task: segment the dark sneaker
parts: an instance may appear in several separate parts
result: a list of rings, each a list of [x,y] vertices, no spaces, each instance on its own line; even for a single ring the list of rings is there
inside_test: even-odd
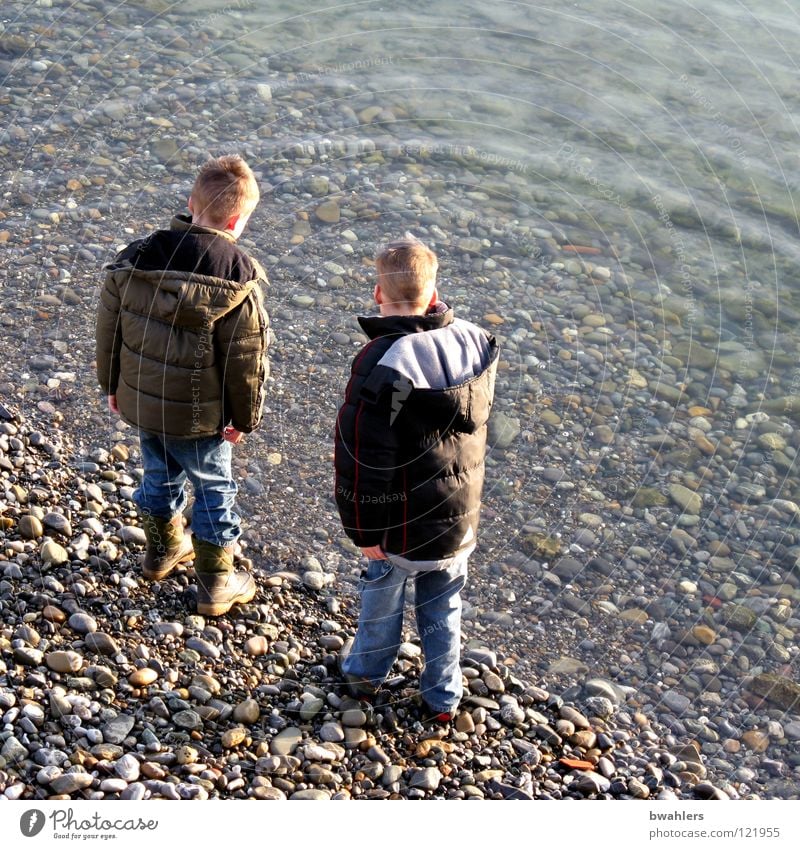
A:
[[[432,708],[425,703],[422,711],[423,715],[423,723],[428,724],[432,723],[442,725],[446,725],[453,721],[455,717],[455,711],[438,711]]]

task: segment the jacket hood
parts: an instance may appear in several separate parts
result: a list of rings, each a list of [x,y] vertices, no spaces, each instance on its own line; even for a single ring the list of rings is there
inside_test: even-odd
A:
[[[148,317],[183,327],[200,327],[207,326],[225,315],[244,302],[256,284],[255,280],[244,283],[236,283],[209,276],[184,272],[164,271],[141,271],[129,264],[109,269],[122,291],[134,275],[142,283],[152,286],[153,296],[148,307]]]
[[[471,433],[486,425],[491,410],[500,348],[495,338],[470,322],[454,319],[452,309],[442,312],[416,317],[415,327],[428,332],[405,331],[388,349],[361,388],[361,399],[375,404],[386,392],[391,392],[391,424],[412,429],[454,430]]]
[[[153,296],[147,308],[147,316],[176,326],[191,327],[206,326],[238,307],[261,281],[260,267],[237,248],[235,238],[229,233],[194,224],[189,215],[173,216],[169,229],[157,231],[147,238],[133,243],[120,253],[106,268],[122,291],[132,277],[152,288]],[[195,270],[173,270],[182,251],[189,253],[190,260],[182,267]],[[248,261],[248,267],[235,276],[231,272],[232,264]]]
[[[404,390],[402,382],[394,388],[393,409],[399,407],[396,416],[399,424],[415,429],[415,422],[425,422],[428,429],[432,425],[441,432],[451,430],[472,434],[487,424],[492,407],[499,354],[499,347],[495,339],[491,336],[485,364],[478,374],[455,385],[439,389],[429,388],[415,388],[410,391],[405,401],[401,398]]]

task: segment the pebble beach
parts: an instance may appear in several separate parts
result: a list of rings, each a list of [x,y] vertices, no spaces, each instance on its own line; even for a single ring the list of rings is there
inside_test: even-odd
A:
[[[6,345],[0,379],[0,794],[7,799],[797,799],[800,774],[800,686],[797,667],[800,590],[800,393],[797,291],[771,287],[768,272],[788,280],[798,261],[791,248],[771,253],[771,267],[756,275],[746,261],[769,249],[763,230],[726,220],[657,185],[635,191],[606,181],[576,154],[577,140],[520,158],[487,149],[427,118],[420,93],[368,84],[399,64],[389,51],[325,64],[275,44],[311,38],[303,19],[270,29],[271,51],[238,34],[253,4],[199,4],[191,16],[160,2],[58,4],[9,0],[0,23],[0,155],[5,166],[0,201],[0,324]],[[438,252],[441,295],[461,316],[492,330],[503,345],[488,454],[481,535],[464,595],[462,706],[450,727],[426,726],[415,686],[423,660],[411,615],[396,667],[373,707],[346,696],[336,661],[355,630],[360,559],[338,524],[333,498],[332,431],[351,359],[364,340],[354,317],[370,313],[376,245],[409,230]],[[265,425],[237,447],[234,462],[244,527],[240,559],[258,579],[258,596],[234,615],[205,620],[195,614],[192,574],[180,571],[153,585],[140,576],[144,539],[131,498],[141,472],[136,432],[108,414],[94,378],[94,317],[103,264],[122,246],[182,211],[198,164],[223,151],[242,153],[257,174],[263,197],[240,243],[266,266],[273,339]],[[503,127],[509,104],[498,98],[478,103],[481,120]],[[763,219],[776,227],[788,212],[763,190]],[[560,180],[583,188],[581,202],[552,190]],[[646,199],[651,214],[627,226]],[[699,99],[683,85],[686,109]]]

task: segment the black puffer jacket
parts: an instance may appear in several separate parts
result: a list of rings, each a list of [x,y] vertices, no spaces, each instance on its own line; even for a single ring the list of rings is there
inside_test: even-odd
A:
[[[106,269],[106,280],[99,299],[96,324],[97,379],[106,395],[115,394],[121,415],[129,423],[143,430],[172,437],[196,439],[213,435],[229,423],[242,432],[251,432],[261,421],[264,397],[264,383],[268,373],[268,322],[261,286],[268,281],[262,267],[238,247],[230,234],[194,224],[188,216],[175,216],[169,230],[160,230],[126,247]]]
[[[359,318],[360,324],[371,340],[354,359],[344,402],[337,419],[335,452],[336,500],[346,534],[360,547],[382,546],[385,551],[413,561],[443,560],[474,544],[479,518],[488,419],[491,409],[499,350],[495,339],[471,323],[454,319],[453,311],[441,303],[425,316]]]

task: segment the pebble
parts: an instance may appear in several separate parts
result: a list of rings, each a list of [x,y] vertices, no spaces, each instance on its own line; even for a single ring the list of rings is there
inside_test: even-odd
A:
[[[85,789],[91,786],[94,780],[92,776],[85,772],[76,771],[66,773],[54,779],[50,784],[50,789],[54,795],[68,795]]]
[[[258,702],[253,699],[246,699],[240,703],[234,708],[233,717],[235,721],[250,725],[258,721],[260,714],[260,708]]]
[[[120,744],[129,736],[135,725],[135,720],[133,716],[126,714],[120,714],[108,720],[102,728],[103,737],[105,741],[114,744]]]
[[[132,672],[128,677],[128,682],[135,687],[142,687],[147,686],[155,682],[158,678],[158,673],[153,669],[149,667],[143,667]]]
[[[278,733],[271,741],[269,745],[269,750],[271,754],[281,756],[292,755],[302,740],[302,733],[299,728],[289,727]]]
[[[84,644],[88,650],[100,654],[113,657],[120,653],[120,649],[119,645],[115,639],[109,635],[101,632],[90,632],[85,634],[84,640]],[[69,620],[71,624],[72,616]],[[94,626],[97,627],[96,621]]]
[[[120,539],[127,545],[145,546],[147,541],[145,533],[143,529],[137,526],[127,525],[120,529],[119,534]]]
[[[427,791],[435,791],[439,786],[443,777],[439,769],[432,767],[414,770],[411,775],[409,782],[409,786],[418,788]]]
[[[132,754],[126,754],[117,760],[114,765],[114,769],[119,778],[126,782],[131,783],[138,780],[140,773],[140,765],[138,759]]]
[[[42,523],[36,516],[26,514],[20,518],[18,527],[21,536],[26,539],[37,539],[43,536],[44,530]]]
[[[54,566],[63,564],[69,561],[69,556],[66,550],[60,545],[52,539],[46,539],[42,545],[40,551],[40,555],[44,563],[50,565]]]
[[[97,621],[91,616],[82,612],[76,612],[70,616],[68,621],[69,627],[76,632],[83,635],[93,633],[97,631]]]
[[[45,661],[48,667],[54,671],[61,673],[79,672],[83,664],[83,659],[79,653],[72,651],[66,651],[59,650],[50,652],[45,655]]]
[[[360,727],[366,724],[367,720],[366,713],[362,710],[355,708],[344,710],[341,716],[341,721],[344,726],[351,727]]]

